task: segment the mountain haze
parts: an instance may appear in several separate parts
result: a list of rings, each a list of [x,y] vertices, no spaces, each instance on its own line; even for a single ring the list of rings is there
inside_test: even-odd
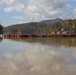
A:
[[[43,23],[50,24],[51,24],[59,22],[62,22],[63,20],[59,18],[55,18],[57,19],[47,20],[40,21]]]

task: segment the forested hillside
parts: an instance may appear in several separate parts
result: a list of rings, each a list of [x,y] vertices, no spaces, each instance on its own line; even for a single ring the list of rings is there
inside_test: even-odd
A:
[[[73,20],[69,19],[71,20],[65,20],[64,22],[60,22],[50,25],[49,29],[50,27],[50,30],[49,30],[52,35],[52,33],[55,34],[76,34],[76,20],[75,19]]]
[[[38,22],[39,23],[35,22],[27,23],[22,24],[18,24],[10,26],[4,28],[4,33],[6,33],[10,34],[8,33],[17,34],[15,33],[19,34],[17,33],[28,34],[33,34],[42,35],[55,34],[76,34],[76,20],[75,19],[73,20],[67,20],[60,22],[55,23],[47,25],[46,23]]]
[[[20,33],[25,34],[36,34],[37,31],[42,28],[46,26],[47,26],[47,24],[39,22],[38,23],[34,22],[32,22],[30,23],[18,24],[10,26],[4,28],[4,33],[11,34],[9,33],[16,34]]]

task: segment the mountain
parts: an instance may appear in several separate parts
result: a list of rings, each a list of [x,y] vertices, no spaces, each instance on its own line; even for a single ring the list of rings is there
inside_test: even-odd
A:
[[[45,34],[46,32],[46,28],[48,25],[49,23],[49,25],[55,23],[64,21],[62,19],[58,18],[57,19],[49,20],[44,20],[40,22],[33,22],[20,24],[12,25],[9,26],[4,28],[4,32],[9,33],[13,33],[13,34],[21,32],[22,34],[26,33],[24,34],[38,34],[36,33],[40,34],[42,31],[43,33],[42,34]],[[44,29],[43,30],[43,31],[40,30]]]
[[[55,18],[57,19],[47,20],[40,21],[43,23],[50,24],[51,24],[59,22],[62,22],[63,20],[59,18]]]
[[[48,25],[46,23],[38,22],[39,23],[35,22],[31,22],[29,23],[25,23],[21,24],[11,25],[7,27],[4,28],[4,33],[10,34],[8,33],[16,34],[20,33],[25,34],[36,34],[36,32],[40,30],[42,28]]]
[[[11,34],[9,33],[14,34],[21,34],[19,33],[24,34],[32,34],[41,35],[54,34],[62,34],[66,33],[70,34],[68,33],[72,34],[76,34],[76,19],[73,20],[69,19],[71,20],[66,20],[64,21],[60,19],[55,19],[53,20],[49,20],[51,24],[47,25],[49,24],[43,23],[46,21],[42,22],[37,22],[25,23],[21,24],[11,25],[7,27],[4,28],[4,33]],[[52,25],[52,23],[53,23],[53,24]]]

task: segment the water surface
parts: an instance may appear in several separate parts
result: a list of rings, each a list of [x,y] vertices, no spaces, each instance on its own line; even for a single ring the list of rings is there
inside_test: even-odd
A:
[[[25,38],[23,39],[0,39],[0,75],[76,75],[76,38]]]

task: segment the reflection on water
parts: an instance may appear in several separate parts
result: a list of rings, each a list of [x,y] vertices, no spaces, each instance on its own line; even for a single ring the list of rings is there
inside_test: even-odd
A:
[[[47,44],[45,45],[50,44],[55,46],[56,45],[61,45],[68,46],[72,47],[70,46],[76,47],[76,38],[50,38],[46,37],[48,38],[24,38],[14,39],[10,39],[10,40],[24,42],[34,43],[38,43]]]
[[[4,39],[0,37],[0,42]]]
[[[20,39],[20,41],[18,40],[9,40],[5,39],[1,42],[0,47],[0,75],[76,75],[76,42],[75,44],[76,38],[53,38],[55,39],[51,38],[31,38],[33,39],[27,38],[29,39]]]

